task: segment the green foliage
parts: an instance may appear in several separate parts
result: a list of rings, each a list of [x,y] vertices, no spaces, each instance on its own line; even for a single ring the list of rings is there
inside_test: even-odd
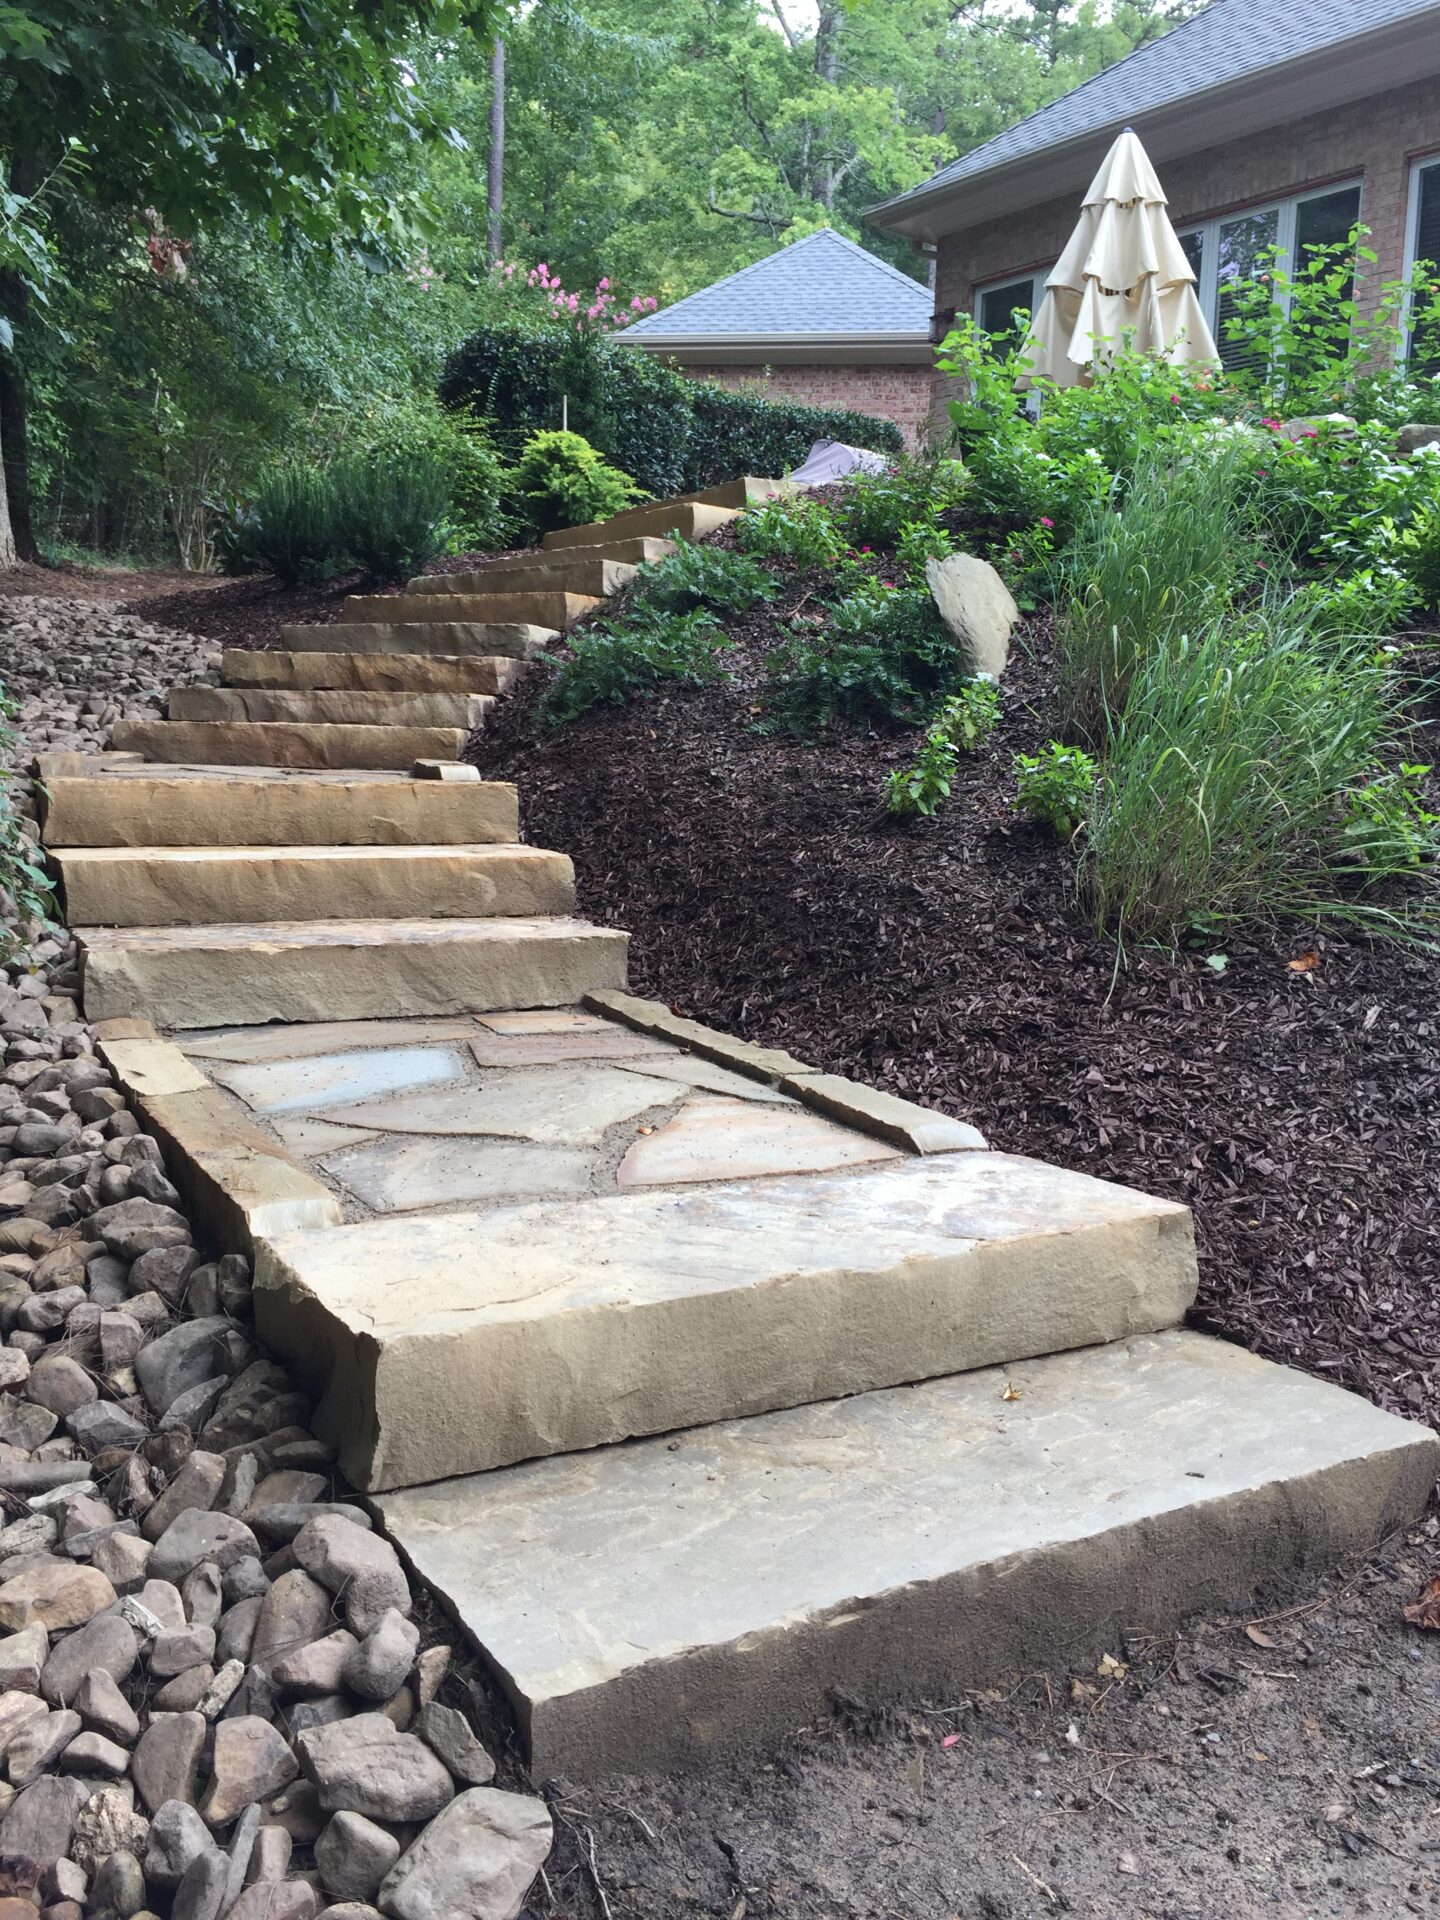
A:
[[[774,598],[777,590],[769,575],[755,560],[731,550],[681,540],[675,552],[641,570],[636,586],[645,603],[667,612],[684,613],[703,607],[715,613],[742,613]]]
[[[512,491],[530,523],[541,533],[607,519],[644,499],[644,493],[628,476],[606,462],[592,445],[577,433],[544,430],[531,437],[511,475]]]
[[[838,561],[847,550],[844,534],[832,510],[820,500],[803,494],[777,500],[746,512],[736,524],[738,542],[745,553],[761,559],[789,561],[801,568],[826,566]]]
[[[775,403],[690,380],[612,337],[564,328],[524,328],[514,324],[491,324],[474,331],[449,358],[439,387],[443,404],[490,420],[504,445],[558,424],[564,398],[571,426],[657,497],[699,490],[745,473],[778,477],[802,461],[817,438],[836,438],[898,452],[902,441],[894,424],[854,413]]]
[[[958,461],[930,456],[905,456],[880,473],[857,472],[848,481],[838,515],[852,542],[862,547],[896,547],[908,528],[934,523],[935,516],[960,503],[967,489],[966,471]]]
[[[812,740],[834,725],[858,730],[879,725],[912,725],[925,718],[941,694],[958,685],[963,669],[957,645],[925,589],[891,591],[873,583],[837,604],[825,628],[784,643],[766,661],[771,680],[762,729]]]
[[[1362,641],[1376,646],[1404,627],[1416,604],[1417,590],[1409,579],[1397,570],[1368,567],[1346,575],[1326,577],[1302,583],[1293,593],[1294,610],[1308,621],[1317,634],[1345,647]]]
[[[15,803],[16,774],[0,769],[0,960],[13,958],[25,948],[28,928],[43,933],[58,920],[54,889],[35,844],[23,830],[23,819]],[[17,742],[13,724],[17,711],[14,700],[0,687],[0,751],[8,759]]]
[[[225,540],[228,570],[241,573],[263,571],[272,573],[285,585],[313,584],[328,579],[345,570],[347,551],[342,526],[341,499],[333,473],[310,467],[278,468],[263,478],[248,504],[239,510]]]
[[[1428,613],[1440,610],[1440,499],[1423,505],[1397,539],[1396,557],[1406,579]]]
[[[1155,460],[1136,470],[1120,511],[1095,504],[1068,557],[1069,591],[1056,627],[1060,712],[1064,728],[1093,743],[1103,738],[1108,716],[1123,707],[1130,679],[1146,656],[1174,631],[1202,626],[1227,599],[1238,582],[1255,578],[1256,558],[1240,530],[1236,505],[1240,478],[1235,462],[1221,454],[1190,460],[1172,469]]]
[[[989,738],[1000,718],[1000,692],[993,680],[977,679],[943,702],[926,734],[917,758],[910,767],[892,770],[885,783],[884,796],[888,812],[900,817],[918,815],[931,818],[950,793],[960,751],[973,752]]]
[[[1341,652],[1289,601],[1240,616],[1226,609],[1193,634],[1172,633],[1141,662],[1107,739],[1102,782],[1092,815],[1082,867],[1085,894],[1097,926],[1135,937],[1173,943],[1191,929],[1278,916],[1384,918],[1358,901],[1355,889],[1413,869],[1418,838],[1433,844],[1433,826],[1423,820],[1414,781],[1382,781],[1384,755],[1405,727],[1389,667],[1364,649]]]
[[[447,499],[446,514],[452,529],[450,545],[457,552],[504,548],[519,531],[504,505],[509,483],[509,468],[492,444],[482,424],[461,416],[446,415],[428,404],[382,431],[367,450],[370,455],[400,462],[418,460],[439,468],[445,479]]]
[[[1082,749],[1053,740],[1037,755],[1015,755],[1018,802],[1032,818],[1051,828],[1060,838],[1071,840],[1088,817],[1099,772],[1097,762]]]
[[[374,583],[401,582],[421,572],[444,549],[452,531],[448,518],[451,496],[451,476],[437,455],[413,452],[407,456],[365,455],[340,463],[328,476],[335,495],[338,549]]]
[[[571,636],[571,657],[563,663],[542,704],[542,715],[553,728],[563,726],[600,704],[622,705],[633,699],[650,697],[664,681],[703,687],[725,678],[721,655],[731,645],[712,616],[701,608],[682,613],[662,611],[641,602],[626,617],[579,630]]]
[[[1428,764],[1402,762],[1395,770],[1382,773],[1349,794],[1341,832],[1346,849],[1356,856],[1366,874],[1414,873],[1435,860],[1440,850],[1440,814],[1429,806],[1424,785],[1434,769]]]
[[[954,543],[949,533],[936,522],[919,520],[903,524],[895,545],[895,562],[899,571],[918,580],[925,578],[927,562],[944,559],[954,552]]]

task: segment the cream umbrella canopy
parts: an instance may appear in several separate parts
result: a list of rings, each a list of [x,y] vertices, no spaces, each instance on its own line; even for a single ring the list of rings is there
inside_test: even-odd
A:
[[[1015,384],[1021,387],[1043,378],[1065,387],[1086,383],[1093,365],[1127,344],[1135,351],[1155,354],[1173,363],[1216,363],[1220,357],[1195,293],[1195,275],[1168,218],[1165,195],[1141,141],[1129,127],[1114,141],[1086,195],[1079,223],[1046,282],[1046,292],[1023,349],[1032,366]]]

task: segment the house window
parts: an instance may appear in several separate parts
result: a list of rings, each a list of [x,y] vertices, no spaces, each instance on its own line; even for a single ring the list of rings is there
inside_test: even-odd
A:
[[[1407,276],[1418,262],[1428,262],[1440,270],[1440,156],[1416,162],[1411,174],[1405,265]],[[1408,356],[1415,375],[1440,375],[1440,339],[1432,327],[1411,337]]]
[[[1029,275],[981,290],[977,299],[977,320],[981,329],[996,339],[997,348],[1001,349],[1015,343],[1020,336],[1013,317],[1017,308],[1033,316],[1038,302],[1037,295],[1043,294],[1043,281],[1039,275]]]
[[[1268,250],[1275,248],[1280,266],[1297,275],[1319,249],[1347,239],[1360,217],[1361,190],[1358,183],[1293,198],[1210,221],[1180,233],[1181,245],[1198,277],[1197,296],[1215,335],[1223,363],[1232,367],[1250,363],[1253,351],[1244,343],[1225,339],[1225,325],[1234,312],[1234,283],[1254,277]]]

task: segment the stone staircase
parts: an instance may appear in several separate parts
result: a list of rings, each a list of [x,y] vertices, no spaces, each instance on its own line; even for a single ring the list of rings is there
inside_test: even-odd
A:
[[[1162,1630],[1190,1609],[1243,1603],[1270,1574],[1362,1550],[1422,1509],[1440,1462],[1435,1436],[1341,1391],[1183,1329],[1198,1275],[1185,1208],[990,1148],[971,1127],[696,1025],[624,992],[625,936],[575,919],[570,862],[519,842],[516,790],[441,761],[458,753],[466,727],[418,721],[414,705],[334,706],[336,699],[485,701],[538,644],[682,534],[741,510],[774,483],[742,482],[721,496],[646,507],[472,575],[422,578],[404,596],[354,601],[340,626],[287,630],[285,654],[226,656],[223,710],[175,694],[171,719],[126,730],[120,755],[45,763],[44,834],[82,950],[85,1009],[182,1192],[202,1200],[213,1232],[254,1253],[257,1327],[314,1392],[319,1427],[399,1548],[465,1627],[509,1691],[538,1775],[645,1771],[766,1744],[827,1712],[832,1688],[877,1701],[989,1684],[1016,1667],[1097,1658],[1126,1629]]]

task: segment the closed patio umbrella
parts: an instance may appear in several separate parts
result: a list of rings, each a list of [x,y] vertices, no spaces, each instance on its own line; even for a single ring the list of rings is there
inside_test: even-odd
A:
[[[1113,143],[1085,197],[1079,222],[1046,283],[1046,294],[1034,318],[1025,349],[1032,365],[1016,384],[1023,387],[1042,377],[1064,387],[1087,383],[1092,366],[1128,343],[1136,351],[1156,354],[1173,363],[1216,363],[1220,357],[1195,293],[1195,275],[1168,218],[1165,196],[1139,138],[1127,127]]]

